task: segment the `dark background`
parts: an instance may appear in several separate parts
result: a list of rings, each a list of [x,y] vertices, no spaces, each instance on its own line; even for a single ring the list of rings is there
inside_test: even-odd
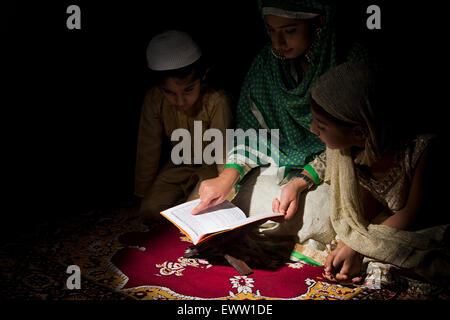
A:
[[[47,220],[56,221],[86,210],[124,205],[132,196],[137,130],[142,100],[150,82],[145,55],[147,45],[153,35],[165,28],[180,28],[192,34],[213,62],[211,80],[227,89],[237,99],[240,86],[253,58],[268,39],[254,0],[203,1],[78,1],[45,2],[23,1],[1,3],[1,52],[3,147],[3,187],[2,236]],[[404,123],[446,135],[447,83],[445,76],[448,72],[446,37],[445,11],[435,6],[421,7],[406,1],[333,1],[338,13],[339,36],[346,42],[356,38],[364,40],[372,53],[389,73],[392,92],[392,110],[400,110],[404,116]],[[382,30],[367,30],[366,25],[366,7],[377,3],[381,8]],[[81,7],[81,30],[67,30],[66,25],[66,7],[75,3]]]

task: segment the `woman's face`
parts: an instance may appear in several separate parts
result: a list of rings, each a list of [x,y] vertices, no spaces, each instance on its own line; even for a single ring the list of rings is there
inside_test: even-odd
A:
[[[307,20],[287,18],[268,14],[270,15],[265,15],[265,19],[268,26],[272,42],[273,48],[277,50],[281,53],[288,59],[293,59],[298,57],[305,53],[310,46],[312,41],[309,22]]]

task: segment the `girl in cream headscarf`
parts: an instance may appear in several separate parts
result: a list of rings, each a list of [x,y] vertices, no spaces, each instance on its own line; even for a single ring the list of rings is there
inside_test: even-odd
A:
[[[385,270],[392,268],[413,273],[431,282],[448,285],[450,278],[450,256],[448,246],[449,225],[446,217],[430,210],[427,194],[434,138],[430,135],[418,135],[411,139],[402,139],[395,135],[385,121],[389,114],[382,112],[374,75],[363,63],[344,63],[326,73],[317,80],[311,90],[311,105],[313,116],[311,129],[327,146],[326,151],[305,167],[301,178],[293,180],[283,188],[280,198],[273,201],[273,210],[278,212],[281,205],[289,206],[308,186],[306,179],[318,184],[323,181],[330,185],[330,216],[320,216],[321,224],[331,226],[328,232],[334,235],[339,244],[328,255],[325,262],[325,276],[330,280],[348,284],[361,281],[367,262],[383,264]]]

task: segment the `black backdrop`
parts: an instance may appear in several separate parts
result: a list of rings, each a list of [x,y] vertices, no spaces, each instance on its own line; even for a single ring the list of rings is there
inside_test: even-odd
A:
[[[88,209],[122,205],[132,194],[137,130],[141,103],[149,82],[144,50],[152,36],[165,27],[180,28],[192,33],[213,61],[212,79],[229,90],[236,97],[250,63],[261,47],[268,40],[254,0],[204,1],[73,1],[48,2],[24,1],[2,3],[1,24],[2,39],[1,51],[3,143],[3,192],[6,206],[2,209],[3,235],[13,231],[25,222],[30,226],[43,221],[59,219]],[[413,124],[445,134],[447,101],[445,97],[447,81],[441,81],[441,75],[448,73],[448,48],[443,41],[447,33],[445,12],[436,6],[420,7],[408,1],[343,1],[330,1],[337,7],[341,38],[349,41],[355,37],[363,39],[381,63],[390,70],[393,92],[392,110],[403,110],[405,123]],[[377,4],[381,7],[382,30],[367,30],[366,25],[366,7],[371,4]],[[75,3],[81,7],[81,30],[67,30],[66,25],[66,7]]]

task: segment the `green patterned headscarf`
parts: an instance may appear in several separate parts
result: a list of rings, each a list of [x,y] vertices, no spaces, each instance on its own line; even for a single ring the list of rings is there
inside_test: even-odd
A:
[[[321,26],[321,31],[314,41],[314,48],[308,69],[305,74],[299,75],[298,84],[290,74],[290,61],[277,59],[271,52],[272,44],[268,43],[254,60],[248,72],[241,91],[237,109],[237,127],[246,130],[252,128],[257,130],[262,128],[279,129],[279,150],[270,150],[269,155],[279,161],[279,166],[288,168],[283,175],[293,167],[300,168],[313,159],[314,155],[324,150],[325,146],[316,135],[312,134],[309,129],[312,119],[309,103],[309,95],[310,89],[317,78],[324,73],[338,64],[336,50],[336,37],[333,27],[331,8],[316,0],[283,0],[279,1],[269,0],[259,0],[258,4],[261,12],[263,7],[274,7],[289,11],[295,11],[319,13],[325,17],[324,22]],[[233,149],[236,158],[236,153],[248,158],[252,155],[257,158],[257,165],[270,162],[253,149],[247,146]],[[352,60],[360,60],[356,57],[347,57]],[[230,157],[228,163],[232,162]]]

